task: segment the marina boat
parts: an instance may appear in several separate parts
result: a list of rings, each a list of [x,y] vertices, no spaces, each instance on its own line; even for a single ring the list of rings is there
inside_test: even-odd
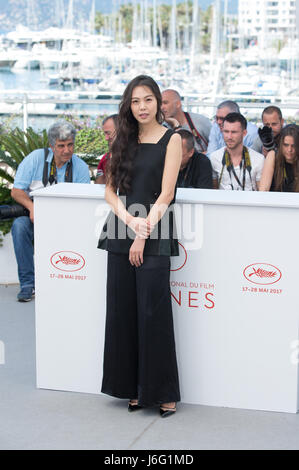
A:
[[[11,69],[14,65],[16,63],[16,59],[12,58],[12,56],[9,52],[0,50],[0,70],[5,71],[11,70]]]
[[[288,43],[279,53],[273,48],[264,49],[255,42],[248,46],[226,52],[221,45],[220,1],[214,1],[214,20],[212,25],[211,54],[196,50],[196,23],[190,26],[188,42],[176,36],[178,29],[174,13],[171,15],[168,42],[158,46],[151,31],[158,30],[157,26],[146,24],[144,17],[141,24],[136,0],[133,5],[134,12],[132,42],[124,43],[122,32],[110,24],[110,31],[100,35],[76,30],[67,27],[49,28],[43,31],[32,31],[28,28],[19,28],[5,36],[5,49],[0,45],[0,66],[9,68],[14,74],[39,67],[40,71],[40,80],[52,93],[56,90],[67,92],[70,97],[72,92],[84,93],[89,96],[110,97],[121,96],[127,83],[135,76],[141,73],[150,74],[158,83],[162,89],[174,88],[189,101],[213,102],[231,98],[238,101],[252,100],[265,102],[282,99],[279,95],[288,96],[289,91],[299,89],[298,44]],[[196,2],[193,2],[193,18],[196,18]],[[172,14],[175,10],[176,2],[172,2]],[[73,21],[67,21],[70,26]]]

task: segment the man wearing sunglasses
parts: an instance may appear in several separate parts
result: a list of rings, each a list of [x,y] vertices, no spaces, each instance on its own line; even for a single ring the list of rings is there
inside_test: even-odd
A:
[[[225,143],[223,135],[223,127],[224,121],[227,115],[231,113],[240,113],[240,109],[237,103],[233,101],[224,101],[218,105],[215,118],[215,121],[212,125],[211,131],[209,137],[209,143],[207,151],[207,155],[210,156],[214,152],[224,147]],[[247,133],[244,139],[244,146],[251,148],[255,140],[258,135],[258,130],[257,126],[249,122],[248,121],[247,128]]]

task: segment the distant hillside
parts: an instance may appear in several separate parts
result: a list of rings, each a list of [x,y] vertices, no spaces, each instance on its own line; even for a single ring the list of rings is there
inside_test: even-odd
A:
[[[105,0],[96,0],[96,5],[98,10],[104,12],[110,11],[112,7],[112,2],[110,2],[110,3]],[[230,0],[229,3],[229,7],[230,13],[232,13],[236,14],[238,10],[238,0]],[[212,1],[214,0],[198,0],[199,4],[201,8],[205,9],[214,2]],[[160,0],[160,3],[171,4],[173,0]],[[177,4],[181,3],[185,0],[177,0]],[[151,1],[151,0],[147,1],[150,5]],[[123,3],[125,2],[122,0],[122,4]]]
[[[9,31],[14,29],[19,24],[28,25],[27,15],[27,11],[28,0],[0,0],[0,31]],[[59,25],[59,15],[62,13],[57,14],[57,0],[32,0],[32,3],[35,15],[30,15],[31,28],[35,21],[37,27],[33,29],[42,29],[51,26]],[[79,25],[87,22],[90,15],[92,0],[74,0],[74,12],[75,24]],[[96,10],[105,13],[111,12],[113,3],[112,1],[102,0],[96,0]],[[230,0],[230,13],[236,13],[238,6],[238,0]],[[212,3],[212,0],[199,0],[199,4],[201,8],[205,9]],[[64,6],[64,12],[66,16],[69,0],[60,0]],[[160,3],[166,3],[170,4],[172,0],[159,0]],[[121,0],[121,3],[128,3],[128,0]],[[148,5],[151,6],[151,0],[148,0]],[[185,0],[177,0],[178,3]]]

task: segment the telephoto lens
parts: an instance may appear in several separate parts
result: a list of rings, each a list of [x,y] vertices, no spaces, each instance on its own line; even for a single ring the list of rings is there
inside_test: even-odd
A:
[[[19,204],[16,204],[12,205],[1,205],[0,208],[0,220],[15,218],[22,216],[29,216],[29,211],[23,206]]]

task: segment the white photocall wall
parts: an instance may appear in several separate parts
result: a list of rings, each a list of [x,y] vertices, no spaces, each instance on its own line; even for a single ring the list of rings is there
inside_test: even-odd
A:
[[[176,214],[180,241],[180,256],[172,258],[171,286],[182,401],[186,403],[296,413],[298,408],[298,325],[297,278],[298,264],[296,249],[299,230],[299,200],[296,194],[254,193],[189,189],[178,190]],[[103,188],[99,185],[61,184],[35,192],[36,326],[37,356],[37,387],[42,388],[100,394],[105,320],[106,252],[97,249],[97,240],[109,209],[103,199]]]
[[[19,282],[18,277],[17,264],[16,260],[13,246],[13,242],[11,233],[4,235],[0,231],[0,238],[3,238],[2,246],[0,246],[0,284],[16,284]]]

